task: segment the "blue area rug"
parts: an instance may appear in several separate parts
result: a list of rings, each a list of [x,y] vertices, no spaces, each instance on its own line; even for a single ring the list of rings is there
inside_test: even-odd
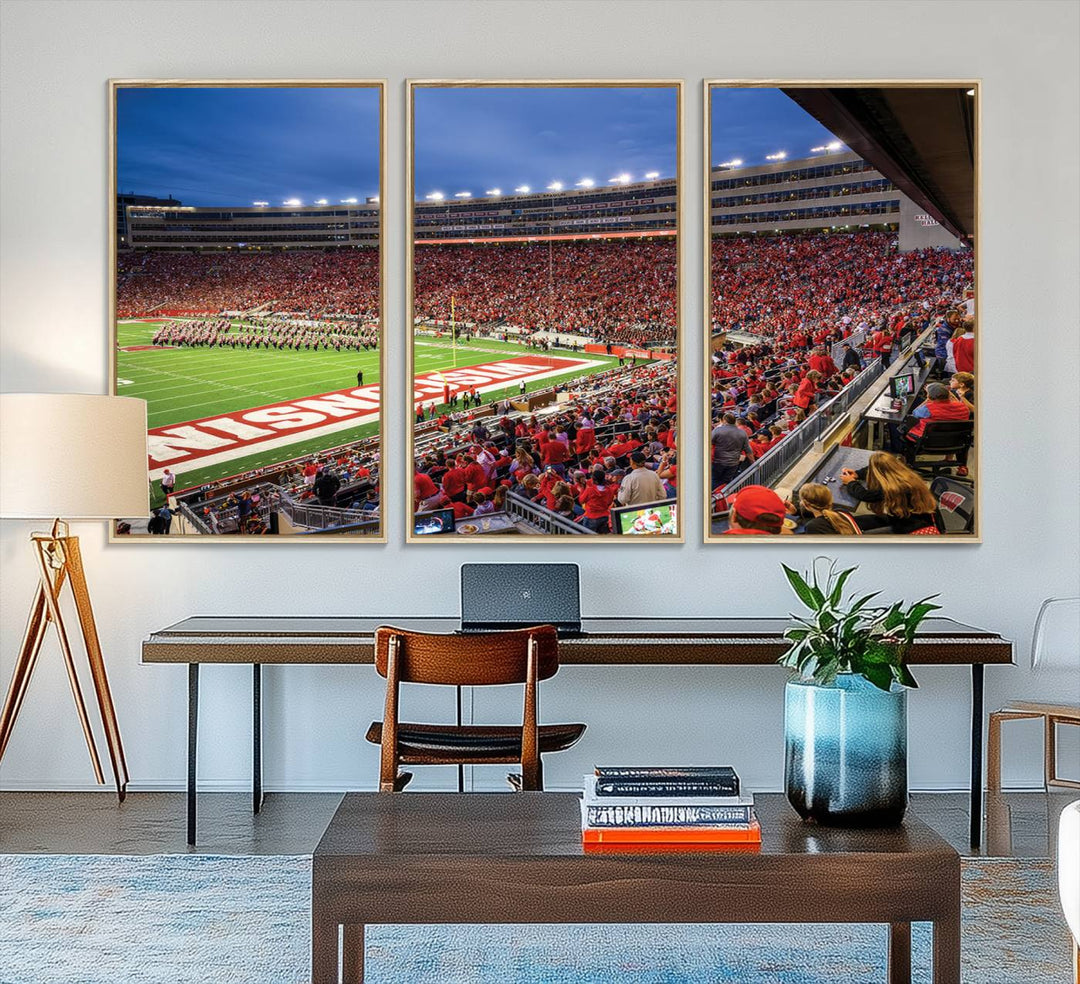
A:
[[[4,984],[202,984],[303,984],[309,979],[310,857],[230,857],[195,855],[119,856],[0,855],[0,981]],[[867,984],[885,981],[885,927],[849,925],[747,925],[545,926],[370,926],[367,933],[367,984]],[[1058,908],[1054,867],[1046,860],[972,859],[963,861],[963,979],[970,984],[1046,984],[1067,979],[1070,962],[1067,931]],[[930,927],[913,927],[914,982],[930,984]]]

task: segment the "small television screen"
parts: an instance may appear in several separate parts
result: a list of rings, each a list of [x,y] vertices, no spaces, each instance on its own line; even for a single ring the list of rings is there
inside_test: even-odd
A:
[[[454,510],[450,508],[414,514],[414,535],[433,535],[453,533],[455,529],[455,519]]]
[[[905,399],[911,396],[914,391],[914,375],[910,373],[901,373],[891,378],[889,385],[889,394],[894,399]]]
[[[637,535],[677,535],[676,499],[671,499],[631,506],[617,507],[612,510],[613,532],[620,534]]]

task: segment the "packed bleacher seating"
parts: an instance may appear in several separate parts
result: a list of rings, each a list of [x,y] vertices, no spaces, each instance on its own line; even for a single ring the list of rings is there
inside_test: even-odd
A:
[[[668,362],[618,368],[564,385],[568,399],[532,414],[514,411],[508,402],[499,405],[491,416],[466,413],[439,416],[433,435],[416,441],[414,506],[418,512],[452,507],[458,519],[503,509],[508,492],[596,533],[611,533],[610,510],[615,506],[653,502],[674,497],[677,485],[676,439],[677,379],[675,364]]]
[[[327,249],[299,249],[273,252],[171,251],[120,251],[117,260],[117,316],[123,318],[141,317],[153,313],[212,313],[261,309],[266,312],[286,312],[314,317],[350,316],[376,320],[379,312],[379,257],[377,249],[359,247]]]
[[[673,238],[607,242],[578,241],[484,244],[417,244],[414,254],[415,315],[418,319],[449,320],[453,297],[456,320],[484,326],[506,322],[531,332],[542,330],[581,335],[643,347],[674,343],[677,314],[677,248]]]
[[[716,341],[711,364],[712,453],[711,474],[714,501],[722,501],[725,486],[794,431],[819,406],[849,384],[869,361],[880,356],[886,364],[902,337],[910,337],[935,324],[941,373],[957,369],[954,351],[965,364],[973,363],[971,283],[973,272],[971,251],[926,250],[897,253],[894,235],[883,231],[848,234],[715,239],[712,250],[713,322]],[[724,340],[729,330],[762,336],[759,344],[742,346]],[[958,474],[968,474],[960,462]]]

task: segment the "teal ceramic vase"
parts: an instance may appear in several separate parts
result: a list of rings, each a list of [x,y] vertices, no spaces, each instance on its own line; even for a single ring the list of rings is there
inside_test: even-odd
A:
[[[840,674],[832,686],[821,686],[800,679],[788,682],[785,693],[785,787],[790,804],[806,820],[837,826],[884,826],[900,824],[907,807],[907,689],[895,683],[887,693],[857,674]]]

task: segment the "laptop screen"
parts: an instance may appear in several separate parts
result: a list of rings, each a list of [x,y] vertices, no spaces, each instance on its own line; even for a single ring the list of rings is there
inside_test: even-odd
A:
[[[577,564],[554,564],[462,564],[461,569],[461,611],[463,628],[523,627],[544,624],[578,628],[580,621],[579,569]]]

